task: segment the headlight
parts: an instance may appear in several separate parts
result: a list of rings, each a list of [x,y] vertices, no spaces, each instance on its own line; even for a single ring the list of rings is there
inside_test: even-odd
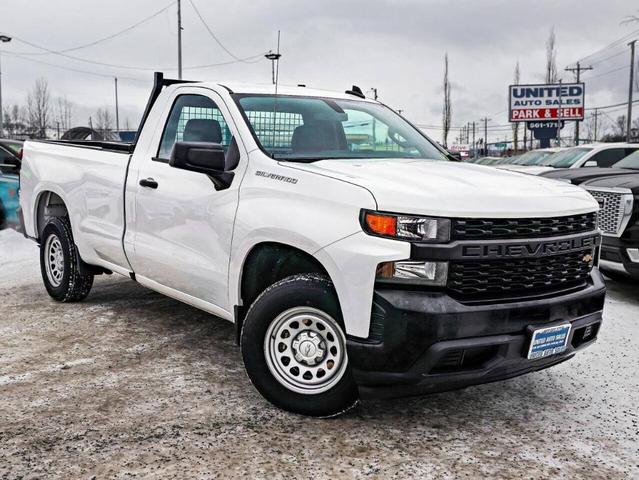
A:
[[[379,236],[418,242],[441,243],[450,241],[450,229],[451,223],[449,219],[415,216],[382,213],[364,210],[362,216],[362,227],[368,234]]]
[[[404,283],[411,283],[434,286],[445,286],[447,282],[448,262],[413,261],[409,260],[404,261],[385,262],[378,265],[376,278],[380,281]]]

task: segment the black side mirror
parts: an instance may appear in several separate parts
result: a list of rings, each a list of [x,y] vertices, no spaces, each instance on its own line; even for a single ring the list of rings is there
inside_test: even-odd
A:
[[[220,190],[229,187],[234,176],[233,172],[226,171],[226,156],[223,146],[217,143],[199,142],[176,142],[173,148],[169,162],[170,167],[206,174],[213,182],[217,190]]]

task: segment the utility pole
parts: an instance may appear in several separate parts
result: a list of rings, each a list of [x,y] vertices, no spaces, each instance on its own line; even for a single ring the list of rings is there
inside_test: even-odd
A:
[[[476,125],[474,120],[472,123],[472,144],[473,158],[475,158],[475,149],[476,145],[475,141]]]
[[[594,135],[593,142],[596,142],[597,140],[597,135],[598,111],[596,108],[593,114],[594,116]]]
[[[56,121],[57,136],[57,140],[61,139],[60,138],[60,122],[58,121]]]
[[[487,156],[488,154],[488,147],[487,128],[487,124],[491,119],[484,117],[483,119],[479,119],[484,123],[484,155]]]
[[[118,92],[118,81],[117,77],[114,78],[115,82],[115,101],[116,131],[118,135],[120,130],[119,127],[119,113]]]
[[[557,117],[557,141],[558,147],[561,147],[561,140],[560,136],[561,130],[561,124],[562,102],[562,79],[560,79],[559,82],[559,101]]]
[[[593,70],[593,66],[585,67],[581,67],[580,62],[576,62],[576,67],[569,68],[565,68],[566,71],[570,71],[576,74],[576,82],[580,84],[580,75],[581,71]],[[577,120],[575,123],[575,145],[579,145],[579,133],[580,121]]]
[[[181,0],[177,0],[177,3],[178,33],[178,78],[182,80],[182,29],[181,6]]]
[[[629,95],[628,102],[627,125],[627,142],[630,142],[631,138],[632,109],[633,88],[634,76],[634,68],[635,46],[636,40],[633,40],[628,44],[631,48],[630,73],[629,80]]]
[[[374,116],[372,118],[372,135],[373,145],[377,144],[376,143],[376,120]],[[371,87],[371,91],[373,92],[373,96],[374,100],[378,101],[378,89],[375,87]]]
[[[2,104],[1,73],[1,64],[0,66],[0,137],[4,136],[3,135],[3,108]],[[12,38],[5,35],[0,35],[0,43],[6,43],[11,42]]]

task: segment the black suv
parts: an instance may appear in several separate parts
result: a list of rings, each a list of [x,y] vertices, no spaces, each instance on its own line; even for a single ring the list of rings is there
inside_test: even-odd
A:
[[[639,171],[635,173],[602,177],[585,182],[581,186],[590,192],[593,197],[599,202],[600,208],[598,219],[598,225],[603,234],[600,259],[600,269],[609,276],[614,278],[620,275],[639,279]]]

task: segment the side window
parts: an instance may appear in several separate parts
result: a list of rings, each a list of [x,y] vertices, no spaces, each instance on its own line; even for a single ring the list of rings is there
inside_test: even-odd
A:
[[[622,148],[613,148],[604,150],[594,155],[588,161],[596,161],[598,167],[602,167],[606,168],[611,166],[619,161],[626,156],[626,150]]]
[[[220,143],[226,150],[230,144],[232,136],[227,124],[221,112],[213,100],[205,96],[188,94],[179,96],[175,101],[165,125],[157,156],[159,160],[169,160],[174,144],[179,141]]]

